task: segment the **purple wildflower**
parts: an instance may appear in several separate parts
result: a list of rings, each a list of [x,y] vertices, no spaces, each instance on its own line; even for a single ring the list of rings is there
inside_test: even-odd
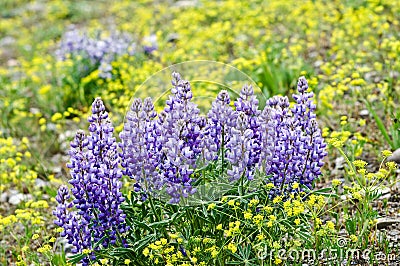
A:
[[[160,176],[157,171],[159,157],[156,148],[156,124],[154,119],[157,115],[154,108],[151,98],[145,98],[144,103],[139,99],[134,99],[129,112],[127,114],[123,132],[120,133],[122,153],[121,155],[122,159],[121,165],[124,167],[124,174],[134,179],[135,181],[135,192],[141,192],[144,200],[147,196],[148,192],[156,190],[160,188],[162,184],[160,180]]]
[[[168,101],[166,106],[159,116],[158,123],[158,134],[157,143],[160,154],[160,163],[159,168],[163,177],[163,183],[166,188],[166,192],[172,197],[170,203],[176,203],[180,202],[181,197],[187,197],[196,191],[192,186],[193,179],[190,177],[196,166],[196,161],[201,152],[202,128],[205,126],[204,121],[199,114],[199,110],[195,104],[191,101],[192,97],[192,93],[190,85],[188,81],[182,80],[179,74],[174,72],[172,82],[173,88],[171,89],[172,95]]]
[[[225,154],[222,154],[226,152],[225,148],[230,138],[230,132],[231,128],[235,125],[237,113],[233,111],[232,107],[230,105],[230,98],[228,92],[223,89],[218,95],[216,99],[212,104],[212,107],[208,114],[208,123],[205,129],[205,134],[207,138],[212,140],[212,142],[207,140],[204,143],[208,149],[211,155],[206,159],[210,161],[218,158],[218,150],[221,150],[221,157],[225,157]]]
[[[71,177],[70,184],[72,185],[71,193],[74,197],[73,202],[68,202],[70,195],[65,185],[59,188],[57,199],[59,203],[54,213],[58,219],[55,223],[64,228],[65,235],[70,243],[74,246],[74,252],[79,253],[86,249],[93,249],[95,243],[101,242],[98,248],[116,244],[117,240],[124,242],[119,235],[126,232],[128,228],[125,223],[125,215],[120,208],[121,203],[125,200],[120,190],[122,186],[120,179],[122,175],[119,165],[119,158],[117,152],[117,145],[113,133],[113,129],[104,105],[100,98],[96,98],[92,106],[92,115],[88,118],[90,135],[86,137],[83,131],[78,131],[72,143],[70,152],[71,160],[67,165],[70,169]],[[89,261],[95,258],[93,252],[88,259],[87,255],[82,261],[83,265],[88,265]],[[68,211],[73,206],[76,210]]]
[[[241,91],[240,96],[235,103],[236,108],[236,112],[240,112],[244,113],[247,117],[248,128],[252,131],[251,140],[252,138],[251,146],[249,146],[249,157],[246,163],[246,177],[250,180],[254,178],[254,171],[255,167],[259,162],[260,158],[260,154],[261,136],[259,129],[259,123],[258,118],[261,112],[258,108],[258,101],[254,93],[252,86],[244,85]]]
[[[107,37],[103,37],[100,31],[94,38],[90,38],[87,34],[80,31],[73,27],[65,33],[60,42],[59,47],[56,52],[56,56],[61,60],[65,60],[69,56],[80,56],[84,59],[89,60],[92,65],[98,67],[100,78],[112,78],[111,72],[112,68],[111,63],[113,61],[119,56],[126,54],[132,55],[135,50],[135,46],[130,35],[126,33],[114,33]]]
[[[251,153],[255,144],[253,137],[254,135],[252,129],[249,128],[249,118],[244,112],[240,112],[237,117],[236,124],[231,130],[231,134],[230,139],[227,145],[228,150],[227,153],[227,160],[231,163],[231,168],[226,171],[232,182],[238,180],[244,176],[251,180],[253,174],[252,169],[248,169],[249,162],[251,157]]]
[[[299,93],[292,96],[297,102],[291,110],[289,107],[289,102],[287,97],[274,96],[267,101],[267,105],[260,117],[263,125],[261,158],[267,175],[271,176],[270,180],[274,183],[277,188],[277,193],[291,192],[291,184],[297,182],[312,189],[312,183],[321,173],[320,169],[323,165],[322,159],[326,156],[325,146],[326,147],[315,119],[315,106],[311,100],[314,94],[306,92],[308,86],[304,77],[299,78],[298,89]],[[285,183],[288,187],[284,188]]]

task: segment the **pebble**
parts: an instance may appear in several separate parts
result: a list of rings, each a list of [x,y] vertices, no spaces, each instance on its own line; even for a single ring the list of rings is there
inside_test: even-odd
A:
[[[32,195],[28,194],[17,193],[9,197],[9,198],[8,202],[12,205],[17,205],[23,201],[27,201],[33,198]]]
[[[181,1],[177,1],[174,5],[175,7],[182,8],[194,7],[198,5],[198,1],[182,0]]]
[[[10,189],[0,194],[0,202],[7,202],[12,205],[16,205],[20,204],[23,201],[27,201],[33,199],[33,196],[29,194],[24,194],[14,189]]]
[[[359,115],[364,117],[369,115],[369,111],[366,109],[362,110],[359,112]]]
[[[344,167],[345,159],[343,157],[339,157],[335,159],[335,169],[343,169]]]
[[[49,186],[49,182],[47,182],[39,178],[38,177],[35,181],[35,186],[39,188],[43,188],[44,187]]]

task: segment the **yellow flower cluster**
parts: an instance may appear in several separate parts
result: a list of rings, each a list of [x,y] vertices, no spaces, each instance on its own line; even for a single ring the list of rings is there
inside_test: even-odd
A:
[[[142,253],[145,257],[149,258],[153,265],[177,265],[181,266],[198,265],[207,265],[206,262],[198,260],[198,256],[206,253],[215,258],[219,253],[215,245],[215,240],[207,237],[202,238],[200,237],[194,237],[191,242],[195,244],[193,248],[184,248],[189,244],[176,234],[172,233],[169,233],[170,239],[162,238],[150,244],[143,249]],[[235,246],[228,244],[226,248],[235,254]],[[180,248],[176,248],[177,243],[180,244]]]
[[[303,202],[298,199],[292,200],[291,198],[283,203],[283,206],[286,213],[289,217],[292,216],[297,216],[301,214],[305,211],[305,207]]]
[[[230,237],[236,234],[239,234],[240,232],[240,227],[241,223],[240,221],[236,221],[234,222],[230,222],[229,224],[229,228],[226,230],[224,230],[224,234],[226,237]]]
[[[8,188],[12,187],[21,188],[25,185],[26,186],[32,186],[34,182],[38,175],[36,171],[29,169],[29,162],[32,156],[30,151],[28,149],[29,142],[28,138],[24,137],[19,140],[11,137],[5,138],[0,137],[0,192],[4,191]]]

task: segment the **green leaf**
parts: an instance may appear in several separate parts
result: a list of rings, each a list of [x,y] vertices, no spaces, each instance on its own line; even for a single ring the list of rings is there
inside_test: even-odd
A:
[[[149,235],[148,235],[139,240],[134,244],[133,248],[135,252],[139,252],[141,250],[151,242],[156,240],[157,239],[157,235],[155,234],[151,234]]]
[[[364,99],[366,106],[370,113],[372,114],[375,121],[379,129],[387,142],[391,147],[394,151],[396,148],[389,135],[387,131],[385,126],[382,121],[373,108],[370,102]]]
[[[134,218],[133,223],[139,227],[149,231],[153,231],[154,230],[145,223],[140,221],[139,221],[135,219]]]
[[[340,196],[335,193],[331,192],[332,190],[333,189],[329,187],[327,188],[323,188],[312,192],[312,193],[317,195],[321,195],[325,197],[327,197],[340,198],[338,197]],[[330,192],[332,193],[329,193]]]
[[[73,255],[69,257],[68,258],[68,262],[69,262],[73,264],[75,264],[79,262],[85,257],[88,255],[84,254],[80,253],[80,254]]]

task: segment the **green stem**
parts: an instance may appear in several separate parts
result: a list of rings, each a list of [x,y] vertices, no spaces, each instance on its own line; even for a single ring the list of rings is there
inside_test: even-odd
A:
[[[353,172],[355,176],[357,173],[355,169],[353,164],[352,163],[349,159],[348,157],[343,150],[342,148],[341,150],[340,146],[338,149],[339,153],[343,156],[351,169]]]
[[[156,211],[154,204],[153,199],[151,195],[148,196],[150,197],[148,197],[152,211],[154,215],[154,217],[153,217],[155,221],[160,222],[161,220],[161,218]]]
[[[221,160],[222,164],[221,169],[221,176],[223,175],[224,171],[224,152],[225,154],[224,147],[224,141],[225,143],[224,133],[225,129],[224,131],[224,126],[222,126],[222,136],[221,151]]]

